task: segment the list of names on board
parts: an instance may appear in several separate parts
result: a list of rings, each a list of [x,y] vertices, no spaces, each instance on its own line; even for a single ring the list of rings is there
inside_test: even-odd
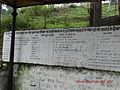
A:
[[[113,26],[109,27],[105,26],[107,27],[90,27],[86,28],[66,29],[52,29],[40,30],[22,31],[18,31],[16,32],[15,45],[15,56],[14,61],[16,62],[31,63],[38,64],[55,65],[68,66],[83,67],[95,69],[109,70],[116,71],[120,71],[120,27],[118,26]],[[9,61],[10,53],[11,33],[12,32],[6,32],[5,34],[4,32],[3,52],[3,60],[5,61]]]

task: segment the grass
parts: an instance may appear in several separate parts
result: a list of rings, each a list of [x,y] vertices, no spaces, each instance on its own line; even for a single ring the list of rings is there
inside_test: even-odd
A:
[[[106,17],[113,16],[117,14],[118,14],[118,10],[116,5],[114,4],[110,5],[110,10],[108,10],[108,8],[109,6],[105,4],[103,4],[102,7],[102,17]]]
[[[68,7],[64,9],[65,8],[60,8],[56,11],[51,13],[50,14],[47,18],[46,24],[46,28],[67,28],[71,27],[69,28],[84,27],[89,26],[89,19],[88,6],[86,5],[82,6],[77,6],[73,8]],[[103,18],[106,17],[112,16],[116,14],[118,10],[116,10],[115,5],[111,5],[110,10],[109,12],[108,9],[108,5],[104,4],[102,6],[102,16]],[[35,26],[33,26],[37,29],[45,27],[44,26],[44,17],[42,16],[38,16],[34,17],[32,24],[33,22]]]

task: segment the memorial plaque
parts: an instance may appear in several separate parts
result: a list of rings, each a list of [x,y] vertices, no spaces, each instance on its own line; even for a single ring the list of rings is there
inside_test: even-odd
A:
[[[113,26],[107,27],[91,27],[85,28],[65,29],[50,29],[40,30],[20,31],[16,31],[15,44],[15,55],[14,62],[31,63],[38,64],[55,65],[79,67],[83,67],[95,69],[109,70],[114,71],[120,71],[120,27],[118,26]],[[4,35],[3,49],[3,53],[2,58],[3,56],[3,61],[9,61],[10,53],[10,52],[11,32],[5,32]]]

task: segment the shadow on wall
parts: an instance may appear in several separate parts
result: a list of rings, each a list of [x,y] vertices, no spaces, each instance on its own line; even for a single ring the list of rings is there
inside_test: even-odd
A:
[[[114,16],[103,18],[101,22],[101,26],[110,25],[120,25],[120,17],[117,15]]]

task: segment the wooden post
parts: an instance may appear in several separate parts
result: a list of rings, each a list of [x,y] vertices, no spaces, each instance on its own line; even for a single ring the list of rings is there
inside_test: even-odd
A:
[[[90,5],[90,26],[96,26],[94,27],[99,26],[101,25],[102,9],[102,1],[98,1],[96,2],[91,2]]]
[[[2,4],[0,2],[0,30],[1,32],[1,16]],[[0,33],[0,34],[1,34],[2,33]]]
[[[0,62],[1,60],[2,56],[1,58],[2,54],[2,35],[1,22],[1,12],[2,6],[0,2]]]
[[[90,17],[90,21],[89,22],[90,26],[93,26],[93,24],[94,12],[93,7],[94,3],[92,2],[90,2],[90,7],[89,11]]]
[[[120,0],[118,0],[118,5],[119,17],[120,15]]]

